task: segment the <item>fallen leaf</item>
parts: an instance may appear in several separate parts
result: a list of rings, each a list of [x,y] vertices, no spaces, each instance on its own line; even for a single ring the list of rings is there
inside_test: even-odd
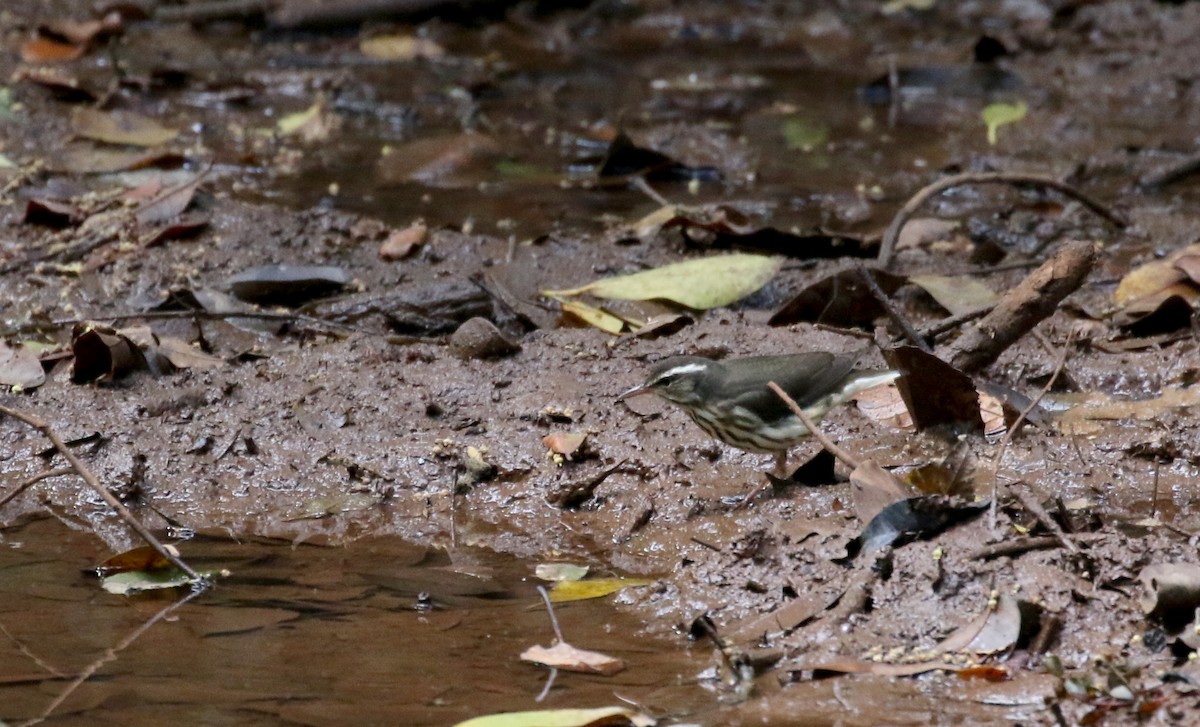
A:
[[[968,276],[919,275],[910,277],[909,281],[926,291],[940,305],[954,316],[994,305],[1000,300],[996,293],[981,282]]]
[[[294,306],[339,292],[352,281],[350,274],[342,268],[334,266],[282,265],[263,265],[249,268],[228,278],[226,282],[231,292],[240,300],[262,304]]]
[[[1092,392],[1074,399],[1077,403],[1061,415],[1058,421],[1060,431],[1066,434],[1084,435],[1093,434],[1105,428],[1102,422],[1126,419],[1149,421],[1170,410],[1200,405],[1200,387],[1165,389],[1158,397],[1144,400],[1124,400],[1099,392]]]
[[[555,603],[559,603],[603,597],[626,588],[646,586],[655,581],[649,579],[629,578],[606,578],[577,581],[562,581],[555,584],[549,591],[550,600]]]
[[[128,337],[108,328],[81,324],[75,327],[72,338],[72,350],[74,357],[72,383],[85,383],[99,380],[108,381],[119,379],[136,371],[149,371],[149,365],[141,349]]]
[[[382,35],[364,39],[359,44],[360,52],[367,57],[379,60],[397,61],[412,60],[418,58],[441,58],[445,53],[444,48],[431,39],[418,37],[407,34]]]
[[[520,656],[521,660],[568,671],[593,674],[610,675],[615,674],[625,669],[625,664],[622,660],[601,653],[577,648],[566,642],[560,642],[549,648],[536,645],[528,648]]]
[[[1147,566],[1140,571],[1139,578],[1143,588],[1139,601],[1145,615],[1166,618],[1182,616],[1190,620],[1196,608],[1200,607],[1200,565],[1185,563],[1161,563]]]
[[[172,140],[178,136],[178,131],[163,126],[151,118],[129,111],[113,111],[107,112],[88,107],[80,107],[75,109],[72,115],[72,128],[77,136],[108,143],[147,147],[158,146]]]
[[[911,431],[915,429],[913,419],[899,391],[894,382],[889,384],[873,387],[860,393],[855,397],[858,409],[869,419],[875,422],[882,423],[900,430]]]
[[[196,581],[182,571],[176,568],[163,569],[146,571],[133,571],[123,572],[102,578],[101,586],[105,591],[118,595],[131,595],[143,591],[178,588],[191,585]]]
[[[914,497],[893,503],[879,512],[856,538],[846,544],[846,557],[834,559],[837,563],[848,564],[861,553],[871,554],[885,547],[902,545],[915,539],[932,537],[959,523],[974,517],[989,507],[988,503],[964,502],[956,498],[935,495]]]
[[[787,667],[791,671],[800,671],[873,674],[884,676],[911,676],[937,670],[957,671],[959,667],[955,665],[938,661],[906,663],[894,663],[870,661],[847,656],[829,655],[803,659]]]
[[[1009,594],[1001,594],[994,602],[990,603],[980,615],[950,634],[937,645],[937,650],[943,652],[958,652],[967,651],[983,654],[991,654],[1006,650],[1016,645],[1021,632],[1022,613],[1018,601]]]
[[[311,106],[302,111],[286,115],[279,120],[276,127],[279,134],[283,136],[294,136],[303,143],[310,144],[327,140],[338,125],[338,116],[327,111],[325,98],[318,98]]]
[[[543,563],[535,566],[535,575],[542,580],[559,582],[566,581],[578,581],[587,575],[590,567],[564,563]]]
[[[1022,100],[1014,104],[1002,103],[994,103],[987,106],[981,112],[982,118],[987,127],[987,137],[989,145],[995,145],[997,141],[997,131],[1000,126],[1015,123],[1025,118],[1028,110],[1027,104]]]
[[[28,41],[21,46],[20,53],[22,61],[26,63],[55,63],[69,61],[79,58],[84,52],[87,46],[80,44],[68,43],[45,37],[38,37]]]
[[[980,412],[979,394],[971,378],[939,358],[912,346],[903,346],[892,349],[886,349],[882,352],[889,365],[903,374],[895,383],[918,430],[945,424],[962,425],[973,431],[982,431],[983,424]]]
[[[1114,301],[1121,306],[1126,306],[1136,299],[1158,294],[1175,294],[1183,296],[1190,304],[1200,297],[1200,289],[1191,284],[1196,282],[1186,271],[1191,263],[1186,261],[1182,267],[1175,264],[1185,258],[1194,258],[1200,255],[1200,243],[1193,243],[1169,255],[1161,260],[1156,260],[1135,268],[1123,278],[1114,293]]]
[[[392,261],[404,259],[412,255],[425,240],[427,233],[427,228],[424,222],[418,221],[403,229],[391,231],[380,247],[379,254],[382,259]]]
[[[639,146],[622,130],[612,140],[602,160],[595,160],[600,162],[597,172],[598,177],[620,177],[634,175],[643,175],[646,179],[654,181],[716,180],[720,178],[719,172],[711,167],[692,167],[681,163],[658,151]],[[593,159],[586,159],[575,162],[577,166],[588,164]]]
[[[190,204],[201,181],[201,175],[186,182],[162,189],[149,198],[139,204],[134,211],[135,217],[141,225],[150,225],[168,221],[176,218],[184,212]]]
[[[728,305],[758,290],[774,277],[782,265],[780,258],[746,254],[729,254],[691,260],[633,274],[601,279],[575,289],[543,291],[543,295],[560,298],[589,293],[604,298],[623,300],[645,300],[666,299],[694,309],[702,310]]]
[[[625,329],[626,321],[603,310],[578,301],[559,299],[563,312],[599,329],[615,335],[622,333]]]
[[[31,389],[42,385],[47,379],[37,354],[27,347],[19,345],[11,346],[4,340],[0,338],[0,386],[4,386],[25,389]]]
[[[170,561],[155,549],[147,544],[118,554],[107,559],[95,569],[98,576],[105,577],[127,572],[160,570],[173,567]],[[179,552],[171,545],[164,546],[177,557]]]
[[[852,490],[852,498],[857,516],[863,522],[871,522],[883,509],[892,504],[903,500],[911,495],[896,479],[873,460],[865,460],[851,472],[849,477]]]
[[[654,725],[653,721],[638,720],[638,715],[624,707],[607,707],[591,709],[562,709],[504,713],[477,717],[458,723],[453,727],[615,727],[622,723],[614,721],[620,719],[641,727]]]
[[[801,322],[817,322],[838,326],[868,326],[886,312],[863,280],[862,275],[857,269],[851,268],[835,273],[807,286],[771,316],[768,322],[769,326],[783,326]],[[905,278],[873,269],[872,274],[882,290],[889,295],[893,294],[904,284]]]
[[[396,147],[386,147],[379,160],[377,170],[381,182],[387,186],[414,182],[429,186],[449,188],[472,187],[492,177],[493,163],[502,156],[502,148],[498,142],[486,135],[474,132],[417,139]]]
[[[542,439],[543,444],[554,453],[569,456],[575,452],[584,442],[587,436],[587,432],[560,432],[546,435]]]

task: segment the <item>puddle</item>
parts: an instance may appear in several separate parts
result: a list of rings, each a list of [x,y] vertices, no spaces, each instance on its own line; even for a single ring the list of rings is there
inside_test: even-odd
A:
[[[389,538],[368,538],[338,548],[257,539],[240,543],[204,537],[184,545],[190,562],[199,569],[232,571],[213,588],[146,626],[182,594],[151,594],[130,598],[105,594],[87,570],[106,555],[94,536],[69,529],[55,519],[40,519],[4,530],[0,559],[0,718],[13,725],[40,715],[88,668],[95,672],[53,711],[47,724],[444,725],[496,711],[614,705],[628,699],[650,712],[680,715],[710,701],[694,677],[711,663],[711,651],[645,636],[645,626],[602,599],[556,606],[556,613],[569,642],[625,660],[626,670],[610,678],[560,672],[544,701],[537,703],[549,670],[518,661],[517,654],[534,644],[550,645],[554,635],[526,564],[483,550],[459,550],[454,557]]]

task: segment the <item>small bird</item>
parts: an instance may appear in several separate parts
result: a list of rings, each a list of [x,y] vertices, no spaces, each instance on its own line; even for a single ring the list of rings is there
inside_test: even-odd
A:
[[[775,453],[776,473],[783,477],[788,450],[811,433],[806,426],[768,386],[772,380],[796,402],[810,419],[818,423],[830,410],[864,390],[897,379],[899,372],[892,370],[863,370],[854,368],[860,353],[838,354],[826,352],[810,352],[786,355],[750,357],[720,361],[698,356],[671,357],[655,365],[643,384],[620,394],[618,401],[642,394],[656,394],[681,408],[708,434],[734,447],[748,451]]]

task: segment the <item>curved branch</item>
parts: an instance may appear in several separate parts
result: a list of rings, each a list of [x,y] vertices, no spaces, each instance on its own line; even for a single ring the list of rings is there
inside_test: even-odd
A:
[[[1125,228],[1128,223],[1106,206],[1075,188],[1054,178],[1028,173],[996,172],[992,173],[963,173],[944,178],[928,185],[914,194],[896,214],[883,236],[878,257],[879,266],[885,269],[890,265],[900,232],[909,219],[931,198],[950,188],[972,184],[1000,184],[1037,186],[1055,190],[1080,202],[1091,211],[1119,228]]]

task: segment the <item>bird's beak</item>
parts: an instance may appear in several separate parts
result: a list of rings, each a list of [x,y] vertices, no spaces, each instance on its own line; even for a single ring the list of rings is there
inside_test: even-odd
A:
[[[636,396],[653,393],[653,390],[649,387],[645,385],[638,385],[624,392],[617,397],[616,401],[622,401]]]

